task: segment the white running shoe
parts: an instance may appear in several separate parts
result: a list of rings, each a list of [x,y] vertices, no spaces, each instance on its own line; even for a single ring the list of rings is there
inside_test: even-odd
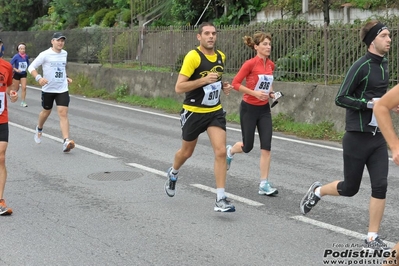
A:
[[[38,127],[36,125],[36,131],[34,137],[35,142],[38,144],[42,143],[41,142],[42,130],[39,131]]]
[[[65,139],[64,143],[63,144],[63,152],[68,152],[74,148],[75,146],[75,144],[73,140]]]

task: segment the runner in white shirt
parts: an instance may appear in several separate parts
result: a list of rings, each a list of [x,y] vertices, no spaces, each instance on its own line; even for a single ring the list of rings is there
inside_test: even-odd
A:
[[[28,69],[29,72],[42,87],[42,106],[43,108],[39,115],[38,122],[34,139],[37,144],[41,143],[42,130],[45,122],[50,114],[51,113],[54,101],[56,102],[57,110],[60,120],[60,124],[62,135],[64,140],[63,145],[63,152],[68,152],[76,146],[73,140],[69,139],[69,128],[68,109],[70,100],[68,88],[68,84],[72,82],[71,78],[67,77],[66,71],[67,57],[67,52],[63,48],[65,44],[66,37],[60,32],[54,33],[51,41],[52,47],[40,53],[30,65]],[[42,66],[43,72],[43,76],[39,74],[36,69],[40,66]]]

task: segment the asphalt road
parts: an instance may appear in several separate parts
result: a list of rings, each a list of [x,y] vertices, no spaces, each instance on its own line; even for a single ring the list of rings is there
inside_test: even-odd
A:
[[[259,146],[257,140],[253,152],[236,156],[228,173],[227,190],[237,209],[236,213],[217,213],[213,211],[215,196],[213,170],[213,153],[206,134],[201,135],[194,154],[181,169],[175,198],[168,198],[164,192],[165,172],[171,165],[173,157],[181,142],[178,115],[166,114],[161,111],[125,105],[114,102],[72,96],[69,113],[71,138],[78,144],[70,153],[63,153],[58,119],[55,109],[45,125],[42,144],[36,144],[32,138],[40,108],[40,90],[28,88],[27,109],[15,104],[9,104],[10,122],[10,138],[7,153],[8,180],[5,195],[8,204],[14,211],[13,215],[0,218],[1,231],[0,244],[0,265],[236,265],[325,265],[334,265],[332,256],[325,256],[327,252],[342,252],[348,249],[358,251],[368,227],[368,202],[370,194],[370,183],[366,169],[360,192],[354,198],[326,197],[306,216],[300,215],[299,202],[313,181],[325,183],[342,178],[342,152],[339,144],[304,140],[276,133],[273,139],[270,181],[280,190],[277,197],[261,196],[257,194],[259,174]],[[389,187],[386,209],[380,233],[390,246],[399,240],[397,203],[399,199],[399,168],[390,161]],[[239,125],[228,124],[228,144],[240,141]],[[354,262],[357,258],[349,256],[343,262],[361,265],[378,265],[379,261]]]

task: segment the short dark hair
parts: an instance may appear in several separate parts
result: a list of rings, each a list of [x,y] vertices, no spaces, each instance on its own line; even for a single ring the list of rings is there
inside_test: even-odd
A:
[[[204,22],[200,24],[198,30],[198,34],[202,34],[203,31],[203,27],[207,26],[211,26],[216,28],[214,24],[210,22]]]

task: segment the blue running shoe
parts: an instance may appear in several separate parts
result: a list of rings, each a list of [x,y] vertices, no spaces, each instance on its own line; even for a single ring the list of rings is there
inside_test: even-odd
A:
[[[259,188],[258,194],[261,195],[265,195],[270,196],[279,194],[277,189],[272,187],[270,183],[267,181],[264,185],[260,185]]]

